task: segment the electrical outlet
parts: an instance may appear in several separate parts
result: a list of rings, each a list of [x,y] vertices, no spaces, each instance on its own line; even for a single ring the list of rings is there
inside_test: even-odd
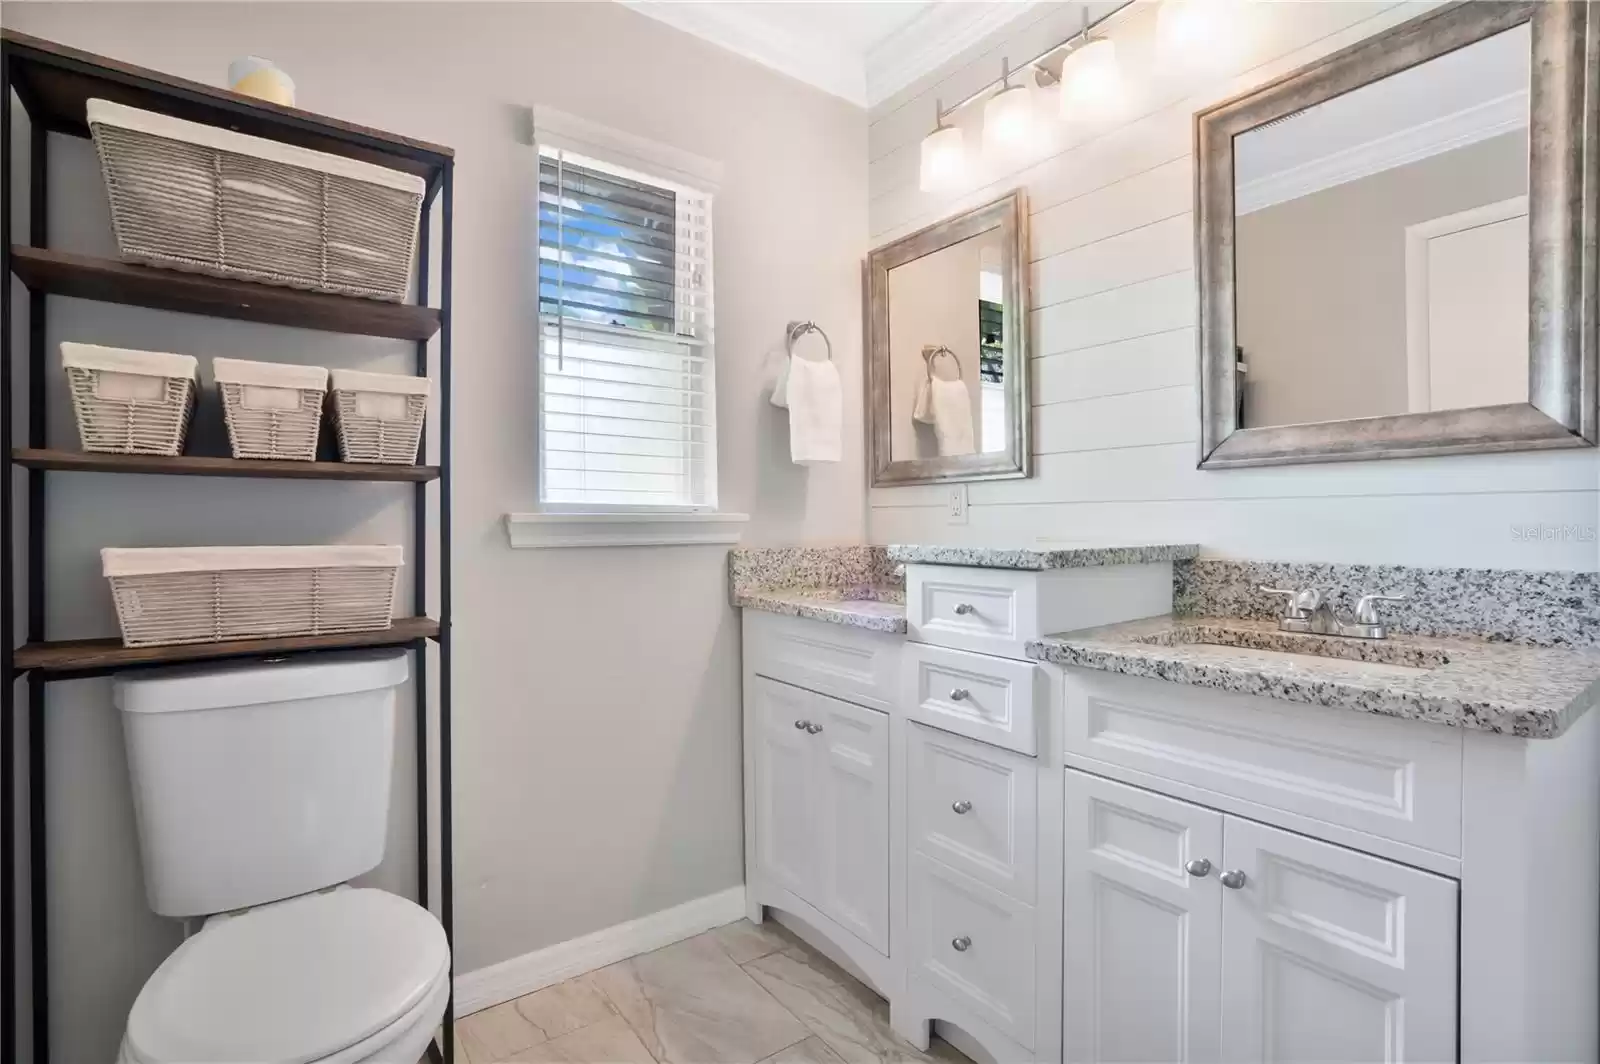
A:
[[[948,490],[947,515],[947,523],[954,525],[965,525],[968,520],[968,501],[967,486],[964,484],[952,485]]]

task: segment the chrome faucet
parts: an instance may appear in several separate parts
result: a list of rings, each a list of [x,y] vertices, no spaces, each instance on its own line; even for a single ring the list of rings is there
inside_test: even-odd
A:
[[[1339,616],[1324,593],[1317,588],[1285,589],[1261,586],[1259,591],[1286,597],[1285,608],[1278,618],[1278,630],[1293,633],[1330,635],[1368,639],[1385,639],[1389,630],[1379,617],[1376,603],[1382,601],[1404,601],[1406,595],[1367,594],[1360,597],[1353,614],[1347,619]]]

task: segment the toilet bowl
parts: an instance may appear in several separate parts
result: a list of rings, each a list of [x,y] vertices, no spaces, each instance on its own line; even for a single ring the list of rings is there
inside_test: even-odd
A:
[[[275,903],[210,921],[169,956],[142,989],[130,1014],[118,1064],[389,1064],[416,1064],[441,1020],[449,993],[449,956],[442,928],[429,912],[402,898],[376,889],[346,888]]]

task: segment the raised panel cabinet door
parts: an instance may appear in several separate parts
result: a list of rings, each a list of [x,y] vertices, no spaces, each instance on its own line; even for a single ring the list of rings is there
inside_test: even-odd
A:
[[[1457,882],[1340,847],[1230,816],[1225,821],[1222,921],[1223,1057],[1229,1061],[1317,1062],[1325,1061],[1442,1062],[1457,1059]]]
[[[888,714],[815,694],[810,715],[816,730],[808,736],[815,749],[819,859],[816,863],[818,897],[812,903],[881,953],[888,954],[889,803]]]
[[[781,887],[816,905],[816,869],[818,853],[815,758],[816,738],[807,729],[815,724],[815,694],[763,677],[755,677],[752,687],[758,702],[759,731],[756,760],[756,844],[759,867],[770,884]]]
[[[1067,768],[1065,792],[1063,1031],[1064,1058],[1069,1062],[1217,1062],[1221,1056],[1219,981],[1222,888],[1217,878],[1222,858],[1223,814]]]

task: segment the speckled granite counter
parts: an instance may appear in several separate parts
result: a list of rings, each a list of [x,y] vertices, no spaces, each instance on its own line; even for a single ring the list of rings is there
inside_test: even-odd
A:
[[[1600,697],[1600,648],[1560,648],[1402,635],[1379,641],[1280,633],[1273,621],[1167,616],[1046,637],[1027,646],[1028,656],[1039,660],[1238,693],[1531,738],[1558,736]],[[1290,661],[1260,654],[1263,650],[1297,654]],[[1312,656],[1311,650],[1340,657]]]
[[[1100,545],[1063,546],[1058,548],[1000,548],[953,546],[930,546],[898,544],[887,547],[887,557],[891,562],[1025,570],[1040,570],[1166,562],[1197,557],[1199,546],[1194,544]]]
[[[866,598],[846,599],[825,590],[790,589],[769,591],[758,590],[734,595],[735,606],[895,634],[904,634],[908,631],[903,595],[889,600]]]
[[[741,548],[729,552],[730,595],[733,606],[896,634],[907,632],[904,599],[903,569],[889,560],[884,547],[858,546],[829,547]]]

